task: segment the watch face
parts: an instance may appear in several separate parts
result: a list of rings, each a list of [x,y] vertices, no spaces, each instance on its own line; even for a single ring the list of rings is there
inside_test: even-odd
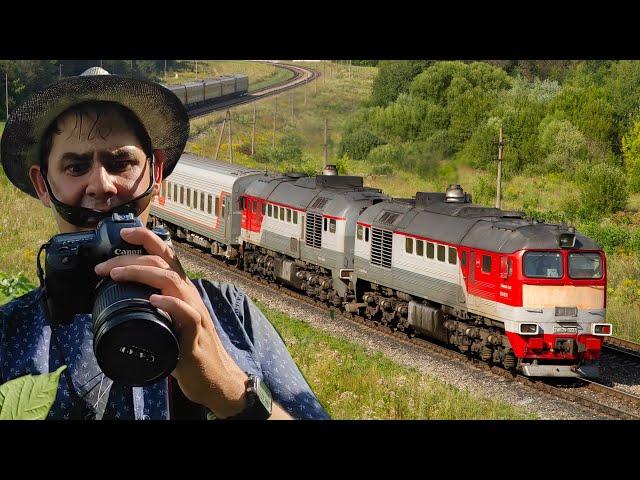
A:
[[[272,398],[271,393],[266,385],[261,381],[259,377],[254,377],[253,386],[259,400],[262,405],[269,415],[270,416],[272,409]]]

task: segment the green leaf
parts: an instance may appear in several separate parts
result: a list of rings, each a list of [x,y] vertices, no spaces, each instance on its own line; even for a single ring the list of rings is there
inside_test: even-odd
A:
[[[54,372],[40,375],[26,375],[7,382],[0,386],[0,420],[41,420],[46,418],[55,399],[59,382],[60,374],[67,368],[64,364]]]

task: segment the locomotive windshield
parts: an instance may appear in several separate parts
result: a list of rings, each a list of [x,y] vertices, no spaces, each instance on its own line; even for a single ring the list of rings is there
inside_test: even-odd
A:
[[[560,252],[527,252],[524,256],[524,273],[526,277],[543,278],[561,278],[563,275],[562,256]]]
[[[583,279],[588,278],[590,279],[602,277],[602,262],[600,254],[596,253],[569,253],[569,277],[576,279]]]

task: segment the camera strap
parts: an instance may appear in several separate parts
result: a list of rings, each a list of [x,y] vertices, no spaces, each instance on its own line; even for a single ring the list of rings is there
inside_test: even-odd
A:
[[[37,272],[40,284],[40,287],[44,289],[45,288],[44,279],[44,272],[41,265],[40,258],[41,253],[43,249],[45,250],[51,245],[51,241],[49,241],[42,245],[39,250],[37,256]]]

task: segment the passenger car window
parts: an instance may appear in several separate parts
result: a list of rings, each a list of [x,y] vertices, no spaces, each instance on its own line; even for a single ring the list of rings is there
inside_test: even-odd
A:
[[[482,255],[482,272],[485,273],[490,273],[492,268],[492,260],[491,256],[486,255]]]

